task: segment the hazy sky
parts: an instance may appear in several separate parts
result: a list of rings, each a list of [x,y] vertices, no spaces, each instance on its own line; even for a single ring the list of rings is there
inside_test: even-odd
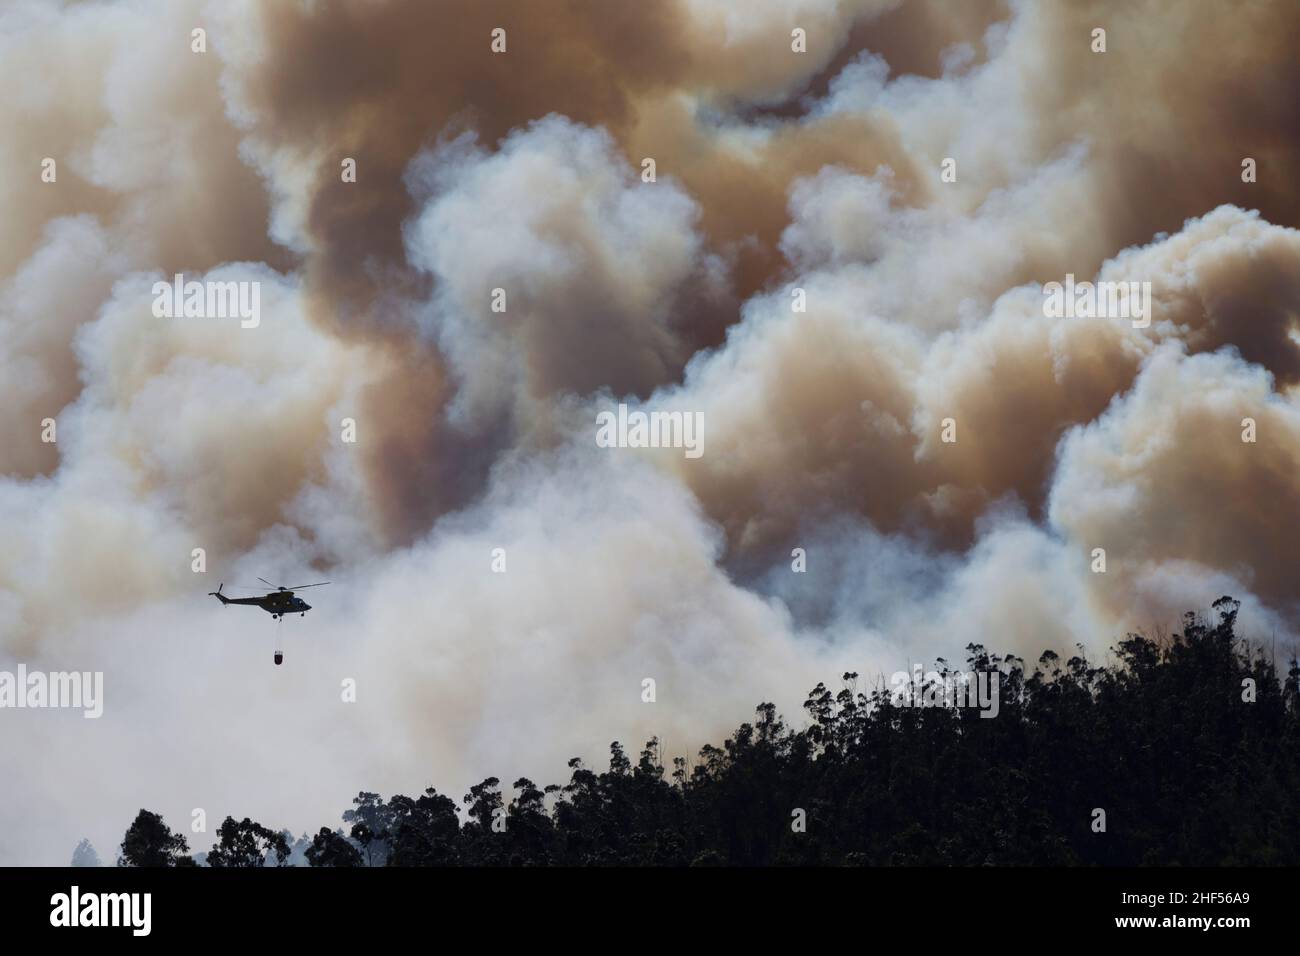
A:
[[[600,761],[614,738],[634,749],[657,733],[669,755],[692,755],[772,700],[798,725],[804,692],[851,669],[871,679],[978,643],[1034,661],[1045,648],[1100,653],[1128,629],[1176,625],[1182,612],[1234,594],[1246,633],[1295,644],[1300,553],[1299,231],[1296,3],[811,0],[189,2],[9,0],[0,9],[0,671],[103,671],[104,712],[0,709],[0,863],[66,863],[83,835],[110,861],[135,811],[150,807],[204,851],[225,814],[299,832],[333,824],[357,791],[462,793],[485,776],[563,783],[567,757]],[[597,414],[618,407],[700,416],[704,452],[597,447]],[[1150,284],[1150,321],[1047,315],[1042,285],[1075,280]],[[155,315],[155,282],[256,283],[261,320]],[[315,610],[283,622],[205,595],[256,580],[334,582],[304,594]],[[207,811],[208,833],[189,831],[194,808]],[[271,663],[280,627],[287,661]]]

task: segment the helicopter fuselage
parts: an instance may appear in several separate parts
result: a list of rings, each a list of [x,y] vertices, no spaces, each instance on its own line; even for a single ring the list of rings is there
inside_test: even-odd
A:
[[[259,597],[239,598],[227,598],[220,590],[211,594],[227,605],[242,605],[259,607],[276,618],[289,614],[304,614],[311,609],[311,605],[295,595],[293,591],[285,590],[271,592]]]

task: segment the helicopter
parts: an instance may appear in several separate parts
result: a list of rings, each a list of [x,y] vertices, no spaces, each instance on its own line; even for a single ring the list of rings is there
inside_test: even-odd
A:
[[[224,605],[236,604],[260,607],[272,615],[273,619],[279,620],[287,614],[297,613],[303,616],[311,609],[311,605],[295,595],[295,591],[312,587],[323,586],[331,582],[323,582],[289,587],[273,585],[261,577],[257,579],[272,590],[262,596],[242,598],[230,598],[223,595],[224,581],[215,592],[209,592],[209,596],[215,596]],[[274,656],[275,664],[280,665],[283,659],[283,652],[277,648]]]

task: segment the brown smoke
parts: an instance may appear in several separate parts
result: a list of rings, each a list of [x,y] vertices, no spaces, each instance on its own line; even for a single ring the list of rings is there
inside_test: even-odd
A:
[[[658,733],[683,755],[770,698],[790,709],[813,680],[959,651],[969,639],[1017,653],[1100,644],[1228,592],[1243,598],[1247,628],[1300,628],[1290,528],[1298,521],[1300,212],[1295,4],[843,0],[493,1],[489,0],[65,4],[20,0],[0,12],[0,195],[7,214],[0,245],[0,662],[105,671],[110,695],[101,731],[27,717],[0,730],[29,765],[0,821],[0,862],[60,862],[87,826],[103,851],[139,804],[135,782],[106,780],[80,754],[137,760],[145,736],[157,760],[139,770],[173,823],[201,801],[299,828],[324,824],[360,788],[454,787],[507,771],[549,781],[564,758]],[[267,675],[271,623],[204,598],[214,587],[327,573],[335,583],[288,635],[291,667]],[[262,285],[262,326],[155,317],[149,288],[174,273]],[[703,414],[704,452],[596,448],[594,417],[617,404]],[[1151,283],[1152,321],[1047,316],[1041,284],[1077,279]],[[355,677],[365,706],[339,707],[332,689]],[[59,160],[58,183],[39,181],[44,156]],[[208,30],[209,53],[190,52],[193,28]],[[659,681],[654,708],[639,699],[646,677]],[[58,419],[57,443],[42,442],[43,419]],[[490,51],[495,27],[506,29],[507,53]],[[340,180],[343,159],[356,159],[357,183]],[[1242,182],[1244,158],[1257,160],[1258,182]],[[1090,50],[1095,27],[1107,30],[1106,53]]]

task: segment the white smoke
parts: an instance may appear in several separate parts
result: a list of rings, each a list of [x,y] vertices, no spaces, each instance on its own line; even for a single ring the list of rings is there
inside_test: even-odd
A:
[[[0,813],[0,863],[64,863],[83,835],[108,859],[137,809],[156,809],[201,852],[226,813],[301,832],[332,824],[358,790],[461,793],[487,775],[559,783],[566,759],[660,736],[669,755],[689,756],[771,699],[797,724],[804,692],[849,670],[871,677],[978,644],[1033,660],[1046,648],[1100,652],[1127,629],[1163,625],[1227,592],[1241,599],[1247,632],[1296,636],[1293,539],[1300,433],[1294,341],[1300,233],[1207,194],[1173,235],[1148,196],[1115,197],[1139,163],[1080,121],[1103,107],[1140,149],[1179,156],[1186,143],[1142,131],[1143,103],[1083,84],[1088,62],[1059,47],[1076,24],[1067,6],[1017,5],[993,26],[959,18],[937,76],[894,75],[886,51],[843,58],[879,18],[902,16],[894,3],[759,4],[744,18],[726,4],[688,0],[659,78],[609,106],[608,124],[540,114],[491,142],[463,117],[426,129],[399,182],[342,184],[329,137],[280,133],[258,83],[286,40],[262,4],[66,5],[19,2],[0,13],[0,81],[22,93],[0,103],[0,200],[10,212],[0,246],[0,667],[105,672],[105,713],[0,710],[0,751],[11,768]],[[595,415],[615,404],[704,414],[706,454],[596,448]],[[1040,284],[1066,276],[1152,282],[1153,323],[1045,317]],[[260,283],[263,322],[155,318],[150,287],[178,272],[197,281]],[[262,577],[287,585],[329,579],[308,616],[276,623],[258,609],[219,606],[205,593]],[[348,261],[348,210],[385,195],[403,262]],[[324,274],[342,263],[381,288],[370,316],[336,307]],[[781,261],[731,317],[747,255],[767,241]],[[657,181],[641,179],[642,145],[661,133]],[[792,119],[768,116],[830,70]],[[189,30],[203,22],[213,34],[208,55],[189,53]],[[41,184],[34,156],[60,158],[58,184]],[[787,54],[794,26],[808,30],[807,59]],[[410,515],[394,488],[435,503]],[[938,179],[944,157],[959,158],[956,184]],[[1180,63],[1180,42],[1165,36],[1161,62]],[[189,833],[192,809],[207,811],[207,833]],[[57,419],[57,443],[42,442],[42,419]],[[491,311],[494,288],[507,290],[506,312]]]

